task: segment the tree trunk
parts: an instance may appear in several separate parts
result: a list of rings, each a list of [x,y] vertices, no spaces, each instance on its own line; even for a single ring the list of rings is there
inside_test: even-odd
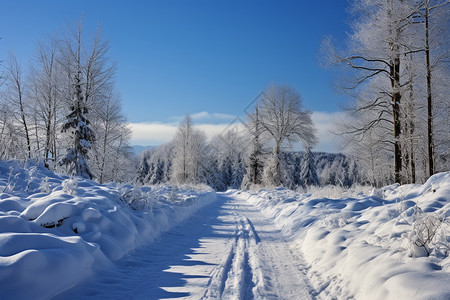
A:
[[[18,85],[19,93],[19,100],[21,117],[25,132],[26,136],[27,147],[28,153],[28,158],[31,158],[31,144],[29,134],[29,132],[25,116],[25,113],[23,105],[22,97],[22,93],[19,86]]]
[[[414,149],[414,145],[413,141],[411,141],[410,146],[410,160],[411,178],[411,183],[416,183],[416,177],[415,162]],[[414,125],[415,124],[411,123],[410,128],[410,133],[411,137],[413,137],[414,131]]]
[[[401,97],[400,90],[400,58],[398,54],[397,54],[393,61],[393,63],[390,67],[391,78],[392,96],[393,117],[394,125],[394,179],[396,183],[402,183],[401,177],[402,173],[402,157],[400,141],[401,128],[400,113],[400,103]]]
[[[426,78],[427,84],[427,127],[428,149],[428,168],[429,176],[432,176],[434,174],[433,145],[433,140],[432,117],[432,104],[431,81],[431,69],[430,60],[429,37],[429,15],[428,0],[426,0],[425,3],[425,50],[426,58],[427,80]]]

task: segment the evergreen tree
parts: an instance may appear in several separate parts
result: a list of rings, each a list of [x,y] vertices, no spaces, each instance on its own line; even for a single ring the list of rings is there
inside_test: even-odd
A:
[[[91,143],[95,141],[95,135],[89,126],[89,121],[85,116],[88,112],[82,93],[80,75],[81,72],[77,72],[75,76],[75,88],[73,100],[73,103],[70,114],[66,118],[66,123],[63,124],[62,132],[66,132],[67,130],[71,130],[72,147],[70,147],[64,157],[61,159],[60,164],[66,166],[69,174],[76,176],[80,176],[91,180],[93,177],[87,162],[88,156],[88,152],[91,147]]]
[[[313,156],[311,151],[311,147],[307,147],[306,151],[303,157],[303,163],[300,175],[303,181],[303,185],[306,186],[316,185],[317,186],[319,185],[319,181]]]
[[[248,127],[247,127],[252,140],[250,146],[250,153],[247,159],[246,164],[246,171],[243,177],[242,184],[241,188],[248,188],[254,185],[259,185],[262,183],[262,179],[263,169],[264,165],[262,159],[263,152],[261,143],[260,142],[261,129],[259,117],[258,107],[256,107],[255,114],[250,116]]]

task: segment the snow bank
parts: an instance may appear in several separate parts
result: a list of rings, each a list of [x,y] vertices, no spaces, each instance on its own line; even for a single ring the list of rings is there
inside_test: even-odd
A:
[[[257,192],[235,192],[236,196],[245,198],[257,205],[266,216],[273,219],[288,239],[293,240],[294,250],[305,259],[308,265],[308,274],[319,298],[394,299],[450,299],[450,202],[450,171],[432,176],[424,185],[394,185],[368,192],[355,192],[354,197],[338,198],[325,198],[326,189],[318,190],[311,194],[299,194],[285,189],[269,190],[261,190]]]
[[[1,295],[10,299],[43,299],[51,297],[75,285],[100,268],[106,267],[114,260],[119,259],[132,250],[151,241],[158,236],[191,215],[198,209],[214,200],[217,194],[208,187],[180,188],[166,186],[137,188],[130,185],[100,185],[92,181],[53,174],[43,167],[32,163],[13,162],[0,162],[0,285]]]

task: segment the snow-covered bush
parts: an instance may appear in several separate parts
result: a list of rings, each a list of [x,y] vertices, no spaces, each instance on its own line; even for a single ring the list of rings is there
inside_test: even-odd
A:
[[[39,186],[39,191],[42,193],[48,193],[50,192],[49,177],[47,176],[45,177],[41,180],[41,182]]]
[[[73,195],[76,191],[77,185],[78,187],[76,178],[72,177],[71,178],[64,180],[62,183],[63,192],[68,194]]]
[[[37,180],[37,166],[34,166],[30,168],[27,173],[28,177],[28,182],[26,187],[26,191],[27,193],[31,193],[33,192],[32,187],[33,181]]]
[[[16,168],[15,164],[12,164],[9,168],[9,173],[7,182],[3,190],[3,192],[9,193],[13,192],[14,189],[17,181],[17,179],[20,174],[18,170]]]
[[[135,210],[152,210],[152,203],[150,194],[148,192],[144,192],[140,187],[133,187],[128,185],[120,189],[120,199],[128,205]]]
[[[449,249],[448,246],[448,241],[441,239],[444,236],[442,231],[446,229],[445,227],[446,223],[444,218],[435,213],[424,213],[416,206],[416,219],[412,226],[412,231],[409,236],[411,244],[411,251],[410,255],[414,257],[429,256],[433,250],[443,250],[445,257]]]
[[[168,195],[167,200],[169,202],[176,202],[178,199],[176,191],[172,190],[171,190]]]

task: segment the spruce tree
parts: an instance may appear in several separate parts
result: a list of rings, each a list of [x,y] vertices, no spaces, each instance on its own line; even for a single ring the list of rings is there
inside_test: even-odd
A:
[[[64,157],[61,159],[60,164],[66,166],[70,175],[82,177],[88,179],[92,179],[93,177],[88,164],[87,160],[89,157],[88,152],[91,147],[91,143],[95,141],[95,134],[89,126],[90,122],[86,117],[88,110],[83,96],[80,77],[81,72],[79,70],[75,76],[73,104],[71,107],[71,111],[66,118],[66,121],[63,125],[62,132],[70,131],[72,142],[72,146],[67,151]]]
[[[319,179],[317,173],[313,155],[312,156],[311,147],[307,147],[305,153],[303,157],[303,162],[300,175],[301,178],[304,186],[309,186],[313,185],[318,186],[319,184]]]
[[[241,188],[245,189],[249,188],[253,185],[260,185],[262,182],[263,167],[264,165],[262,158],[263,153],[262,146],[260,140],[261,129],[259,117],[258,106],[256,106],[255,114],[250,116],[250,120],[248,128],[251,137],[250,152],[246,162],[246,171],[242,181]]]

